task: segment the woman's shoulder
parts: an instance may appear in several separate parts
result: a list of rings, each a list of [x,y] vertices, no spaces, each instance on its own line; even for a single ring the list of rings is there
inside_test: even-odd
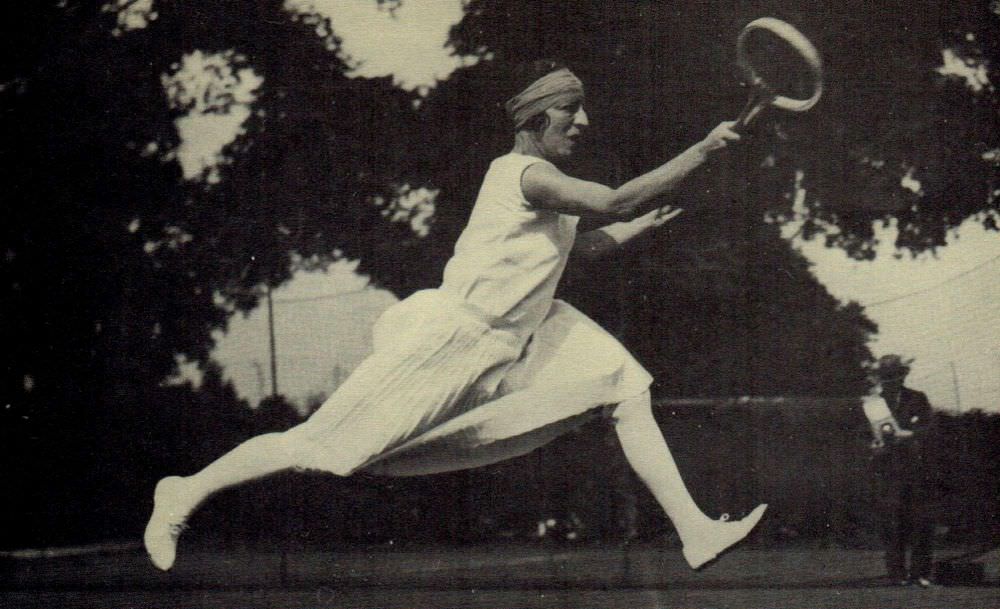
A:
[[[519,193],[523,175],[528,168],[535,165],[545,165],[554,167],[551,162],[539,157],[514,152],[510,152],[494,159],[490,166],[488,177],[498,181],[503,184],[516,184]]]
[[[509,152],[494,159],[491,164],[491,169],[495,167],[500,168],[506,168],[523,169],[531,165],[538,163],[553,165],[550,161],[540,157],[514,152]]]
[[[510,152],[494,159],[485,177],[477,205],[484,204],[491,206],[497,204],[512,211],[524,212],[529,211],[531,207],[524,195],[522,188],[522,178],[526,169],[537,163],[550,163],[542,158],[514,152]]]

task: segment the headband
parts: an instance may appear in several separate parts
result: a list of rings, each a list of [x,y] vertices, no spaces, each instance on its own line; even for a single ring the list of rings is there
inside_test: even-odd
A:
[[[583,97],[583,84],[569,69],[563,68],[547,74],[532,83],[520,93],[513,97],[504,104],[507,113],[513,121],[516,129],[520,129],[529,119],[562,102]]]

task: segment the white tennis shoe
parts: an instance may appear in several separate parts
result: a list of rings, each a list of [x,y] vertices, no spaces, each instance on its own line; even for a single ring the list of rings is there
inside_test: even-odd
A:
[[[154,492],[154,509],[144,533],[144,544],[152,562],[158,568],[166,572],[173,566],[176,556],[176,547],[179,536],[187,528],[186,521],[189,510],[182,508],[180,485],[184,484],[182,478],[173,476],[159,480]]]
[[[683,550],[684,557],[692,569],[698,569],[717,558],[722,553],[746,537],[761,519],[768,505],[762,503],[743,519],[736,521],[729,521],[727,515],[719,520],[711,520],[693,533],[685,535]]]

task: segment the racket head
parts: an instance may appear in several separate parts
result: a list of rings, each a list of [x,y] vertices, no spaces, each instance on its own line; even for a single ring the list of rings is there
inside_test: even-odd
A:
[[[823,71],[821,58],[815,46],[800,32],[789,23],[769,16],[755,20],[746,25],[740,33],[737,40],[737,62],[744,74],[745,79],[756,90],[751,95],[755,95],[760,99],[769,98],[769,105],[792,112],[802,112],[810,109],[819,101],[823,91]],[[751,39],[760,33],[766,33],[774,36],[793,50],[798,57],[802,61],[807,72],[811,91],[805,97],[792,97],[778,93],[753,64],[750,48]]]

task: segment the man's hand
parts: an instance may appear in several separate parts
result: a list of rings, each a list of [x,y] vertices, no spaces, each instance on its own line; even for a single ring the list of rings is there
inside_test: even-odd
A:
[[[732,129],[735,125],[735,121],[726,121],[715,127],[698,145],[701,152],[706,156],[710,155],[713,152],[724,148],[728,146],[730,142],[738,142],[742,137]]]

